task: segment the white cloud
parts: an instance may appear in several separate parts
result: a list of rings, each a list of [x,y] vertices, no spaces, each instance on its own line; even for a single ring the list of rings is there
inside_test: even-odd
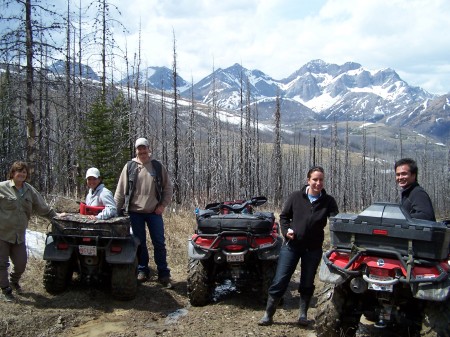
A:
[[[450,69],[450,34],[446,33],[450,30],[450,7],[446,0],[330,0],[326,1],[290,0],[216,0],[137,0],[133,1],[115,0],[123,15],[120,20],[131,32],[126,38],[129,56],[138,51],[139,22],[141,26],[141,51],[143,66],[164,66],[171,67],[173,59],[173,31],[176,37],[177,61],[180,75],[189,81],[192,75],[194,82],[211,73],[213,68],[226,68],[237,62],[250,69],[258,69],[277,79],[285,78],[311,60],[320,58],[327,62],[341,64],[348,61],[358,62],[370,70],[393,68],[411,85],[420,86],[433,93],[443,93],[450,92],[448,81]],[[125,45],[125,36],[119,33],[115,36],[119,44]]]

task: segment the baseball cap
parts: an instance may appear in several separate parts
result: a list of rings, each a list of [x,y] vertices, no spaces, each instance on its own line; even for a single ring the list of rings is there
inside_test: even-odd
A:
[[[88,177],[92,177],[99,178],[100,176],[100,172],[97,168],[93,167],[91,168],[89,168],[86,173],[86,180]]]
[[[135,148],[137,148],[139,146],[144,146],[149,147],[149,144],[146,138],[138,138],[135,143]]]

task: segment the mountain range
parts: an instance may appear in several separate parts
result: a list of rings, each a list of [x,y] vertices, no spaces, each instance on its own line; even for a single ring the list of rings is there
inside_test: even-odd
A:
[[[293,129],[313,123],[338,123],[348,121],[366,123],[372,122],[396,128],[404,128],[429,136],[443,143],[447,143],[450,136],[450,94],[438,95],[428,92],[422,88],[409,85],[391,68],[372,71],[355,62],[348,62],[341,65],[327,63],[322,60],[311,60],[285,79],[277,80],[258,70],[249,70],[237,63],[225,69],[219,68],[209,75],[192,85],[179,76],[177,78],[177,90],[182,98],[191,99],[193,96],[196,101],[206,104],[211,104],[214,98],[218,108],[232,112],[241,112],[241,87],[244,105],[248,104],[257,105],[258,117],[263,121],[271,120],[275,110],[275,101],[279,96],[281,104],[281,116],[284,129]],[[166,67],[150,67],[140,72],[139,78],[135,75],[122,80],[120,84],[139,82],[140,87],[150,89],[173,91],[173,81],[172,70]]]

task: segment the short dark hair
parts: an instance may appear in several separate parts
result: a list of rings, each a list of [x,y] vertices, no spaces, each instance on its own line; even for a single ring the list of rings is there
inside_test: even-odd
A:
[[[307,174],[307,178],[310,178],[312,174],[312,173],[317,171],[323,173],[324,175],[324,171],[323,167],[319,166],[314,166],[310,168]]]
[[[416,182],[417,181],[418,173],[418,167],[416,161],[410,158],[402,158],[396,162],[394,166],[394,168],[395,172],[398,166],[407,165],[409,166],[411,174],[415,174],[416,178]]]
[[[15,171],[21,171],[24,169],[25,169],[27,173],[27,178],[29,173],[27,163],[26,163],[22,161],[17,161],[12,164],[12,165],[9,172],[9,179],[13,179]]]

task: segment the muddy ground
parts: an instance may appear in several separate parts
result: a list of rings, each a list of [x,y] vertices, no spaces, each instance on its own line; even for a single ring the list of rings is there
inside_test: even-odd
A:
[[[216,290],[215,302],[203,307],[191,307],[186,295],[187,257],[187,240],[192,230],[192,216],[175,216],[167,215],[166,226],[169,261],[175,285],[173,289],[165,289],[156,282],[156,275],[152,273],[150,281],[139,285],[137,297],[130,301],[122,301],[114,300],[106,286],[88,287],[74,281],[69,290],[57,296],[49,295],[43,287],[42,279],[45,262],[38,258],[30,258],[26,271],[21,282],[24,291],[23,295],[17,295],[14,303],[0,302],[0,335],[9,337],[40,336],[118,337],[147,336],[315,336],[314,326],[303,328],[295,324],[298,313],[298,294],[296,290],[298,286],[299,272],[295,273],[283,303],[277,311],[274,325],[267,327],[261,327],[256,324],[264,312],[264,306],[258,301],[259,295],[252,293],[238,293],[230,283],[223,285]],[[47,230],[48,224],[36,218],[30,224],[31,229],[43,232]],[[314,298],[309,318],[314,318],[315,304]],[[322,284],[318,280],[316,292],[322,291]],[[374,335],[369,332],[358,334],[362,336]]]
[[[1,318],[0,329],[2,336],[107,336],[113,337],[146,336],[315,336],[313,327],[306,329],[297,327],[294,323],[297,315],[297,296],[294,290],[287,294],[284,304],[276,313],[276,324],[270,327],[260,327],[256,324],[263,314],[263,307],[252,293],[242,294],[236,293],[232,286],[228,285],[223,286],[215,302],[203,307],[191,307],[186,296],[186,273],[175,271],[172,275],[176,283],[174,288],[169,290],[161,287],[154,277],[149,281],[139,286],[137,299],[125,302],[112,299],[108,291],[100,289],[89,289],[82,285],[74,284],[69,291],[57,296],[50,295],[43,289],[40,271],[43,267],[43,262],[32,258],[23,282],[25,294],[17,296],[17,303],[0,303]]]

